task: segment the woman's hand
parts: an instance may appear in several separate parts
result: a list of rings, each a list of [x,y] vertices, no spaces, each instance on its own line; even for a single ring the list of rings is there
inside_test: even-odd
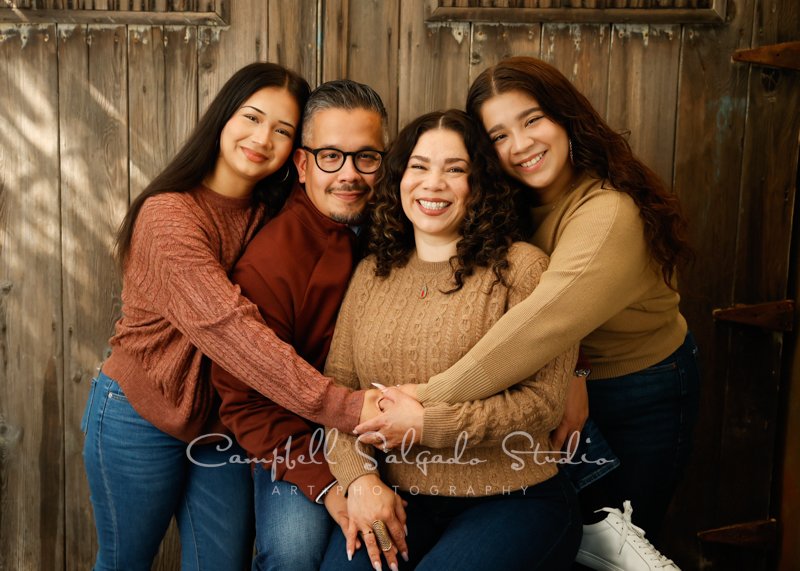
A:
[[[347,500],[342,486],[336,484],[327,492],[324,498],[324,505],[331,516],[340,527],[345,535],[348,554],[352,554],[362,546],[355,527],[350,525],[350,519],[348,515]]]
[[[589,415],[588,395],[585,376],[574,376],[568,385],[564,415],[560,424],[551,433],[551,442],[554,451],[560,451],[564,444],[574,432],[581,432]],[[576,448],[580,442],[580,438],[575,438],[570,442],[574,442]]]
[[[381,390],[377,404],[382,412],[374,418],[357,426],[355,430],[356,434],[363,435],[358,439],[365,444],[371,444],[385,451],[392,448],[396,448],[405,442],[406,448],[421,442],[424,420],[424,408],[420,403],[398,387],[389,387]]]
[[[381,553],[393,571],[397,571],[397,553],[400,553],[404,560],[408,562],[408,549],[405,541],[406,517],[402,499],[392,490],[385,485],[376,474],[368,474],[358,478],[351,483],[348,489],[347,504],[349,527],[346,534],[348,559],[352,559],[352,554],[350,538],[360,533],[374,568],[381,569]],[[381,551],[371,524],[376,521],[381,521],[385,524],[393,546],[387,551]]]
[[[377,402],[381,395],[379,390],[375,389],[367,389],[364,394],[364,399],[359,422],[363,423],[379,415],[381,411],[378,409]]]

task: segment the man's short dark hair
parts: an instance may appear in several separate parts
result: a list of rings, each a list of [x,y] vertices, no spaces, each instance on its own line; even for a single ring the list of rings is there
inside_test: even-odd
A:
[[[363,109],[378,113],[381,118],[384,145],[388,145],[388,116],[380,95],[372,88],[367,85],[347,79],[340,79],[323,83],[313,90],[306,104],[302,126],[302,141],[304,145],[308,145],[311,137],[311,122],[317,112],[329,109],[344,109],[348,110]]]

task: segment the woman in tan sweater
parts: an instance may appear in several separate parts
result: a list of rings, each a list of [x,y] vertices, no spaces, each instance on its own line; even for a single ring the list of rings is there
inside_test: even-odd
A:
[[[425,114],[403,129],[386,158],[384,176],[376,192],[371,255],[357,268],[340,312],[325,371],[352,388],[367,388],[373,382],[391,385],[418,382],[446,369],[470,349],[508,309],[531,295],[547,265],[547,257],[538,248],[511,240],[515,235],[514,193],[505,183],[479,126],[458,110]],[[348,494],[349,535],[335,530],[322,569],[373,569],[381,565],[376,543],[405,535],[396,511],[395,489],[407,502],[407,551],[397,560],[395,546],[383,545],[390,568],[445,569],[568,569],[579,543],[580,525],[574,491],[549,457],[549,434],[561,417],[567,384],[577,360],[577,343],[558,354],[533,375],[483,401],[454,405],[444,403],[417,409],[419,425],[424,424],[420,446],[407,445],[395,453],[381,454],[347,434],[329,433],[331,471]],[[367,547],[350,564],[356,532],[360,532]]]
[[[553,438],[557,446],[591,414],[622,465],[582,490],[580,496],[586,524],[579,560],[596,568],[677,569],[645,540],[641,530],[630,525],[630,503],[623,514],[617,510],[629,499],[636,511],[632,521],[655,537],[687,460],[699,395],[695,344],[679,309],[675,269],[690,256],[680,206],[655,173],[634,156],[625,138],[607,125],[583,95],[554,67],[532,57],[512,57],[484,71],[473,82],[467,100],[467,111],[482,124],[507,175],[529,200],[534,227],[528,234],[529,241],[551,255],[551,263],[534,292],[504,316],[462,359],[415,390],[420,402],[456,402],[487,397],[531,374],[577,340],[591,363],[591,381],[578,377],[571,383],[564,419]],[[395,417],[394,429],[378,419],[364,428],[381,429],[391,440],[406,429]]]

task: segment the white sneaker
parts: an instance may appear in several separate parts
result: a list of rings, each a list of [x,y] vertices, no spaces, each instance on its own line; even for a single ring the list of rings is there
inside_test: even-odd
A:
[[[624,502],[624,512],[611,508],[603,508],[597,511],[603,511],[609,514],[605,519],[597,523],[583,526],[583,538],[575,561],[597,571],[680,571],[673,561],[662,555],[644,536],[646,532],[631,523],[632,508],[629,500]]]

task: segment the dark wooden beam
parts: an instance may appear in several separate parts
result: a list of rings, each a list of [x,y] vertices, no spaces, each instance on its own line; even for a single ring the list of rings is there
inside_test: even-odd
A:
[[[763,66],[789,69],[800,71],[800,41],[794,41],[777,44],[763,46],[752,49],[737,50],[732,56],[734,61],[750,63]]]
[[[698,537],[702,542],[723,544],[770,550],[775,548],[777,541],[777,522],[774,518],[767,520],[746,522],[699,532]]]
[[[794,319],[794,300],[784,300],[782,301],[751,305],[739,304],[729,308],[721,309],[714,309],[712,313],[713,317],[716,321],[723,321],[755,326],[774,331],[792,331]]]

